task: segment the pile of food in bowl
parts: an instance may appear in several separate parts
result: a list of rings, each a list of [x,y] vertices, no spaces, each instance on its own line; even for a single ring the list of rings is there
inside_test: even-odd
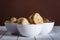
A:
[[[12,33],[17,33],[18,32],[17,27],[17,18],[13,17],[11,18],[10,19],[5,21],[5,23],[4,23],[7,29],[7,31],[11,32]]]
[[[13,17],[9,20],[5,21],[5,25],[7,29],[7,31],[12,32],[10,33],[15,33],[19,32],[21,35],[31,37],[38,36],[40,32],[42,34],[46,34],[50,33],[54,25],[54,22],[50,22],[47,18],[43,18],[39,13],[33,13],[33,14],[28,17],[29,18],[22,17],[18,18],[18,19],[14,17]]]

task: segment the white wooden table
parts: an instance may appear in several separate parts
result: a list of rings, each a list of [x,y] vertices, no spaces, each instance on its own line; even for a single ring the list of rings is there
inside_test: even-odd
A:
[[[38,37],[34,38],[30,37],[32,38],[18,36],[19,35],[13,35],[8,32],[7,31],[5,27],[5,26],[1,27],[0,28],[0,40],[60,40],[60,26],[55,26],[50,34],[44,35],[38,35]]]

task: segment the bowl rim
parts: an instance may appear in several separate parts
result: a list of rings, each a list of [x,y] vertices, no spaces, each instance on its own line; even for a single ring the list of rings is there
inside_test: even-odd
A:
[[[35,25],[33,26],[40,25],[52,23],[54,24],[56,22],[48,22],[50,23],[46,23],[38,24],[17,24],[19,25],[23,25],[24,26],[29,25],[30,26]]]
[[[18,25],[29,26],[35,25],[33,26],[39,25],[43,25],[41,24],[16,24]]]
[[[9,24],[16,24],[18,23],[7,23]],[[6,22],[3,24],[7,24]]]
[[[3,24],[13,24],[22,25],[26,26],[27,25],[31,26],[32,25],[41,25],[51,23],[55,24],[54,23],[56,22],[51,22],[39,24],[24,24],[12,23],[6,23],[6,22]]]
[[[43,23],[43,24],[54,23],[56,22],[46,22],[48,23]]]

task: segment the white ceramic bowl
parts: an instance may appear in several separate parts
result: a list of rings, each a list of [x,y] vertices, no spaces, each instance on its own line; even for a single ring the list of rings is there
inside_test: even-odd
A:
[[[45,35],[46,34],[50,33],[52,30],[54,26],[54,22],[49,22],[51,23],[43,23],[42,26],[41,34]]]
[[[18,32],[17,29],[17,23],[5,23],[5,25],[7,29],[7,31],[9,31],[11,33],[17,33]]]
[[[39,36],[37,35],[41,32],[42,26],[42,24],[34,25],[35,24],[31,24],[25,25],[19,24],[18,23],[17,28],[20,34],[24,36],[30,37]]]

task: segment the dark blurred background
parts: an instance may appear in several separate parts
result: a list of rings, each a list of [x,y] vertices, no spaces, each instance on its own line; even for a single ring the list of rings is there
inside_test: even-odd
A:
[[[0,0],[0,25],[4,25],[4,21],[7,19],[11,18],[12,17],[18,17],[16,18],[20,17],[24,16],[22,17],[27,17],[28,19],[29,15],[30,15],[35,12],[39,12],[42,17],[50,19],[52,22],[54,19],[55,25],[60,25],[60,0]]]

